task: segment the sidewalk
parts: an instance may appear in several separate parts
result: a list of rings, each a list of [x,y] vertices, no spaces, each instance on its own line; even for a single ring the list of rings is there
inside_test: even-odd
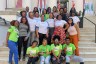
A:
[[[8,28],[8,26],[2,26],[0,22],[0,46],[2,46],[6,40],[6,36]]]

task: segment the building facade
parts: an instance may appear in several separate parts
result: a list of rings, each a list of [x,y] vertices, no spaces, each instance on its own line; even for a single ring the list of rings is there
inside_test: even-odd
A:
[[[32,11],[35,6],[36,8],[38,4],[38,0],[0,0],[0,11],[3,11],[7,8],[26,8],[24,7],[29,6],[29,7]],[[73,2],[75,5],[75,9],[76,7],[77,12],[82,11],[83,11],[84,5],[84,3],[88,2],[92,2],[94,11],[96,11],[96,0],[69,0],[68,4],[67,2],[67,7],[68,11],[71,9],[72,5]],[[57,6],[57,0],[45,0],[46,2],[46,7],[50,7],[53,8],[53,6]],[[61,1],[66,1],[64,0],[58,0]],[[42,0],[42,1],[43,1],[44,0]]]

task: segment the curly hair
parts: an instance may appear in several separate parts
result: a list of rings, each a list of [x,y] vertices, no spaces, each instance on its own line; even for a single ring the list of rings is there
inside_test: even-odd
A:
[[[53,40],[54,42],[56,38],[57,39],[60,41],[60,36],[59,35],[55,35],[53,38]]]

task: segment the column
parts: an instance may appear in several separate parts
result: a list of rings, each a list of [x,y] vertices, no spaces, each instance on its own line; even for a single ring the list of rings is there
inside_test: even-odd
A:
[[[31,0],[31,8],[33,11],[34,7],[37,7],[38,1],[39,0]]]
[[[72,7],[72,1],[74,1],[76,10],[77,12],[82,11],[83,11],[83,0],[69,0],[69,12]]]
[[[57,0],[46,0],[47,4],[46,2],[47,6],[48,7],[54,8],[52,7],[57,6]]]
[[[16,0],[16,8],[22,8],[22,0]]]
[[[31,10],[31,3],[32,5],[31,0],[22,0],[22,7],[25,8],[26,8],[27,5]],[[36,0],[34,0],[34,1],[35,1]]]
[[[75,0],[75,7],[77,12],[82,11],[83,11],[83,0]]]
[[[6,5],[6,0],[0,0],[0,11],[5,11]]]
[[[16,0],[7,0],[7,8],[15,8],[16,6]]]

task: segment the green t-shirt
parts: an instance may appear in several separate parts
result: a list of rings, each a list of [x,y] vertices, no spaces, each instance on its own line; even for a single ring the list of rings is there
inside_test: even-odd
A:
[[[63,49],[66,48],[67,48],[66,51],[66,55],[70,56],[74,54],[73,53],[76,48],[74,44],[70,43],[69,45],[65,44],[63,45]]]
[[[19,33],[18,29],[14,26],[11,26],[8,30],[8,32],[10,32],[9,40],[16,42],[18,41]]]
[[[45,22],[48,18],[49,20],[49,14],[45,14],[44,18]]]
[[[32,48],[33,47],[28,47],[27,50],[26,54],[28,54],[32,56],[34,56],[38,55],[39,51],[39,48],[38,47]]]
[[[60,54],[62,54],[58,51],[62,50],[62,45],[60,44],[55,46],[53,43],[51,46],[51,50],[53,50],[55,55],[58,56]]]
[[[51,51],[51,49],[49,45],[45,45],[47,46],[40,45],[39,47],[39,51],[44,53],[44,55],[42,56],[46,57],[50,55],[51,54],[46,54],[46,53]]]

